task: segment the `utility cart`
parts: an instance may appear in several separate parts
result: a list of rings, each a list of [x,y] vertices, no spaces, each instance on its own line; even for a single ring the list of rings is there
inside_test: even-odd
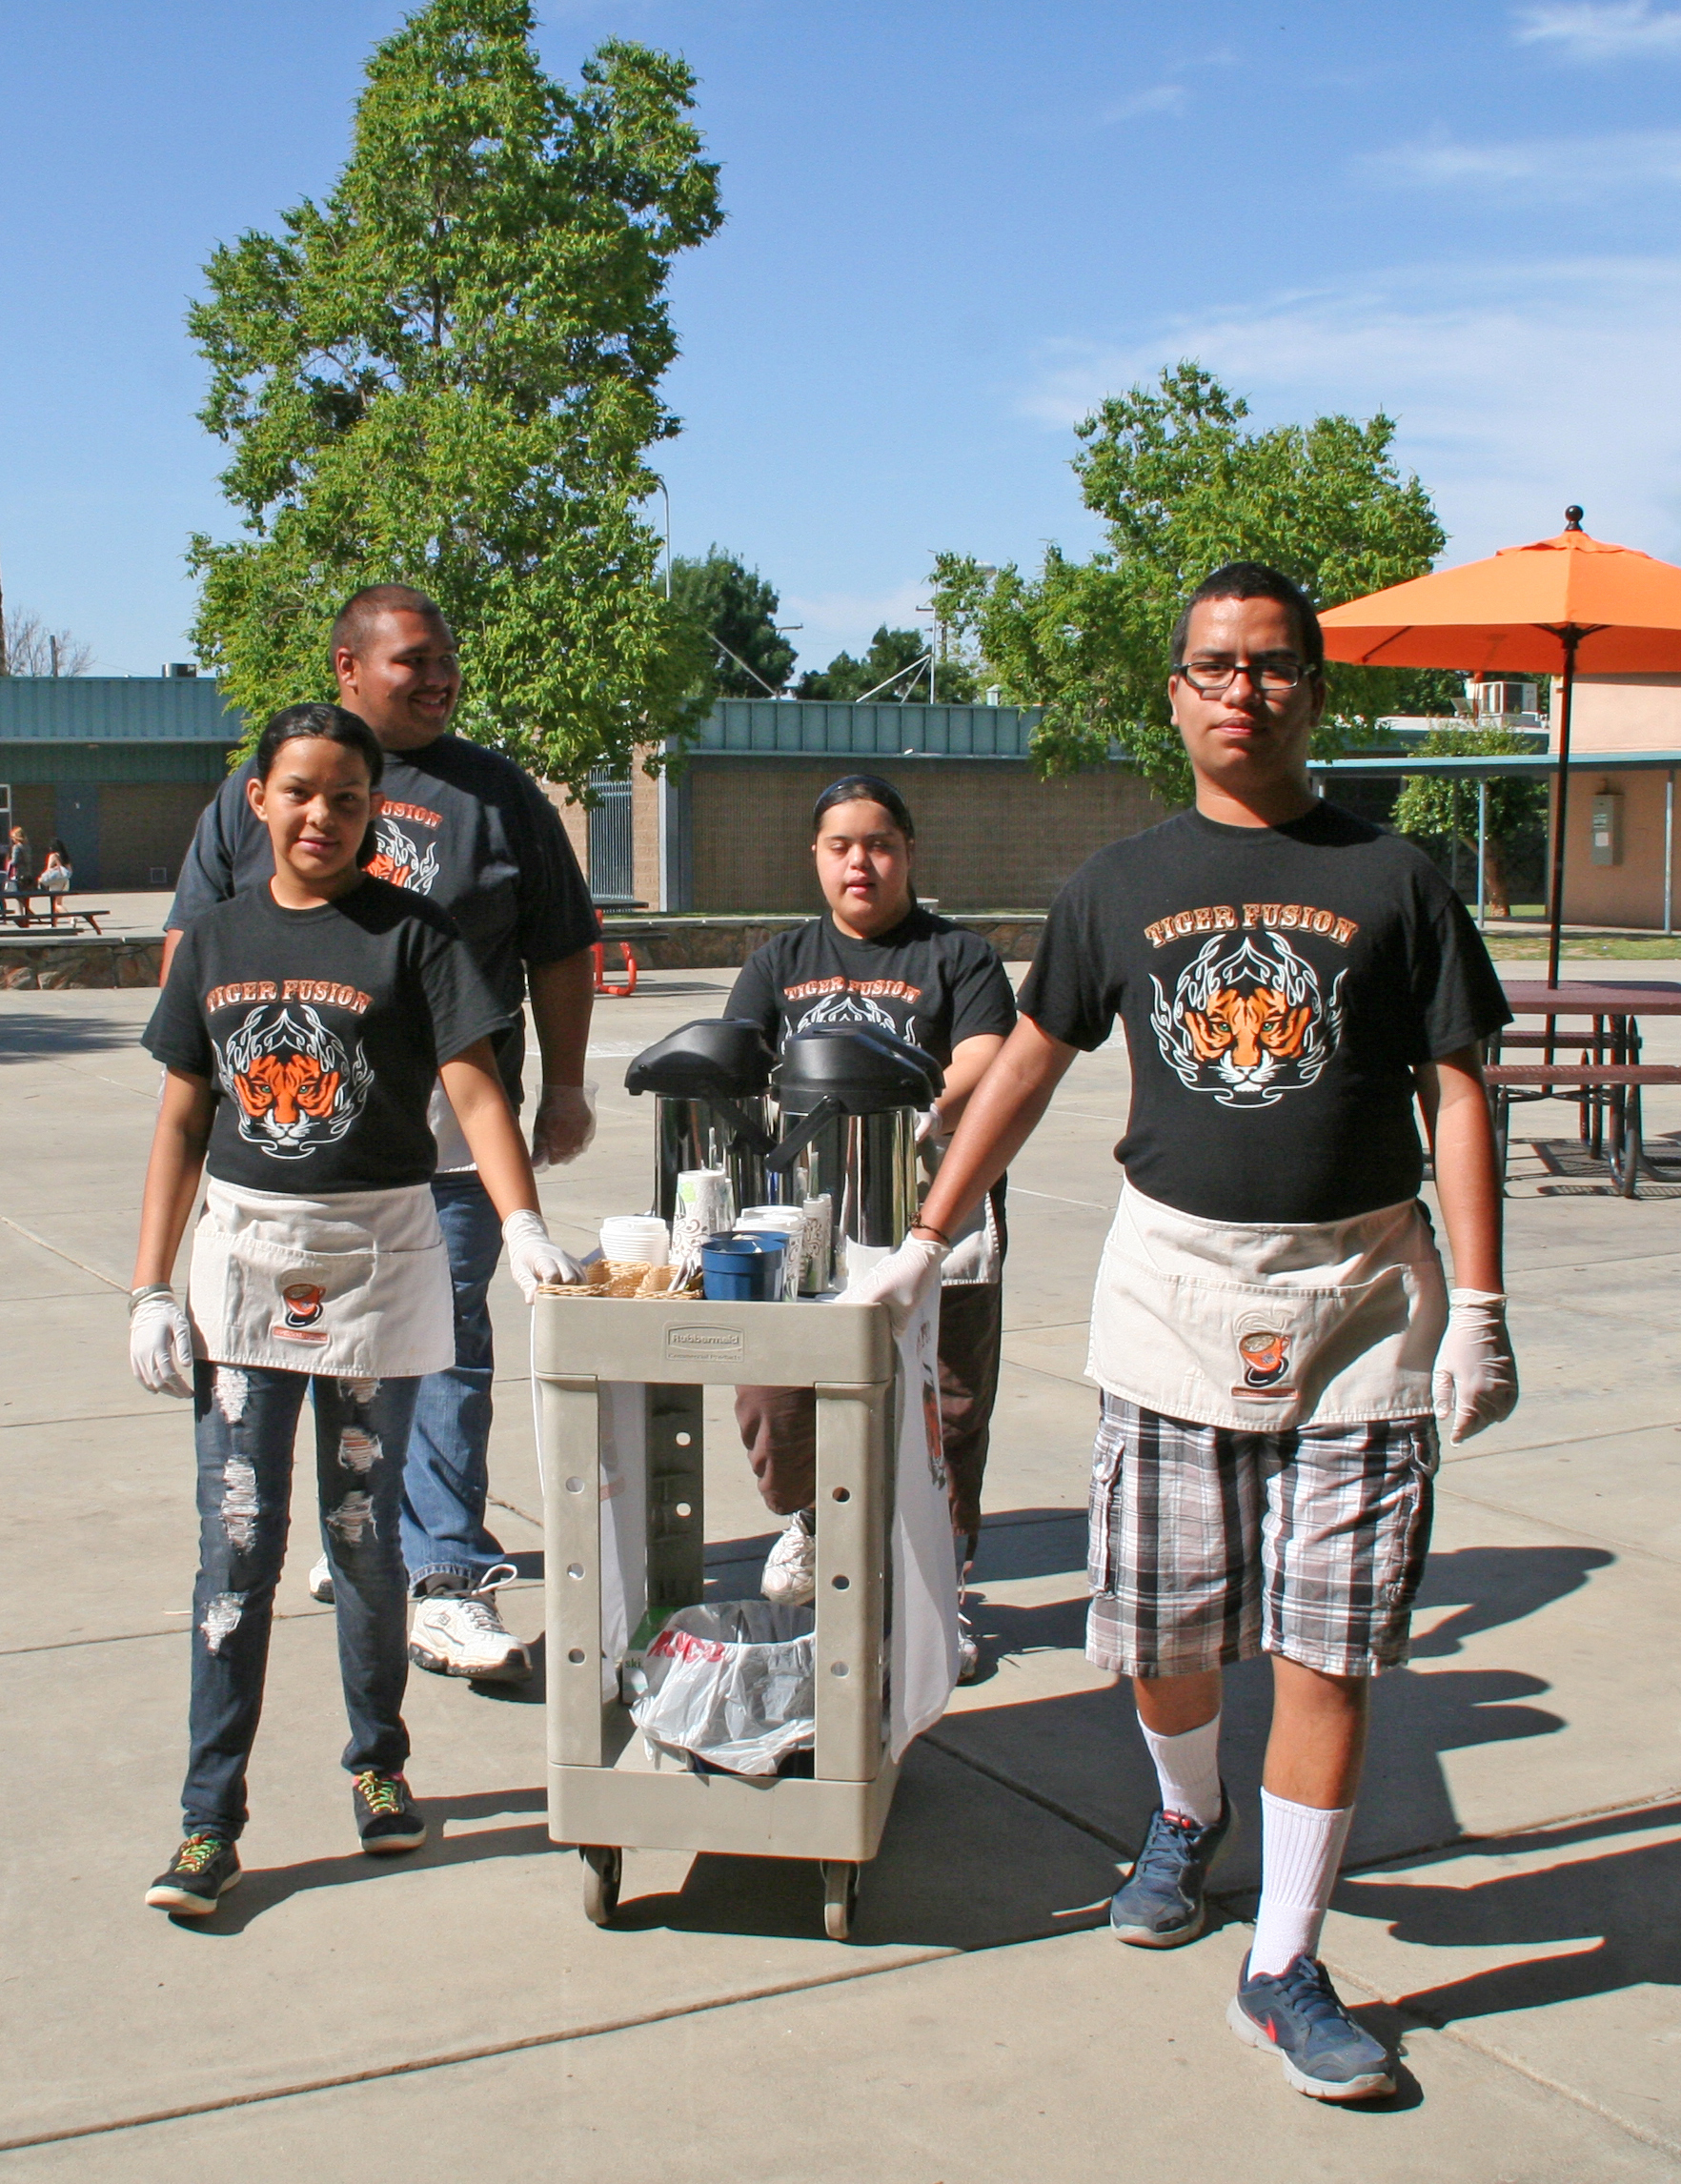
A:
[[[534,1312],[533,1364],[545,1517],[548,1808],[551,1839],[581,1850],[586,1914],[605,1926],[617,1910],[625,1847],[820,1860],[829,1936],[848,1937],[861,1868],[878,1849],[899,1769],[888,1754],[886,1710],[897,1355],[885,1306],[538,1296]],[[702,1601],[704,1582],[703,1389],[707,1384],[810,1385],[817,1395],[817,1548],[815,1744],[811,1774],[758,1778],[697,1769],[661,1749],[652,1757],[619,1693],[617,1650],[643,1609],[662,1615]],[[629,1425],[646,1450],[628,1477],[617,1459]],[[622,1495],[640,1486],[645,1507],[627,1510]],[[625,1570],[625,1538],[640,1568]]]

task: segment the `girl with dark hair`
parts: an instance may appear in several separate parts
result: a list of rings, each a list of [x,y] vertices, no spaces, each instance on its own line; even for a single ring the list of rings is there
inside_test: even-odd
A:
[[[1014,996],[1000,958],[987,941],[932,914],[917,901],[913,884],[916,835],[910,812],[897,787],[876,775],[849,775],[820,796],[813,816],[813,857],[827,914],[770,940],[742,967],[724,1013],[758,1022],[775,1044],[816,1025],[857,1023],[882,1027],[930,1052],[945,1071],[944,1091],[922,1125],[925,1157],[932,1167],[969,1098],[1016,1021]],[[944,1270],[940,1326],[941,1404],[952,1520],[963,1567],[975,1552],[1002,1334],[1002,1266],[1005,1244],[1003,1179],[955,1243]],[[737,1415],[766,1506],[788,1522],[765,1567],[762,1588],[767,1598],[791,1605],[808,1603],[815,1592],[815,1402],[810,1389],[746,1387],[738,1390]],[[980,1664],[966,1622],[960,1630],[961,1674],[969,1681]]]
[[[456,1347],[450,1268],[429,1185],[437,1156],[427,1109],[439,1076],[503,1225],[513,1271],[529,1300],[539,1284],[577,1272],[546,1236],[529,1160],[496,1068],[492,1040],[509,1021],[444,912],[364,871],[383,756],[365,723],[338,706],[308,704],[277,713],[260,736],[247,799],[273,851],[273,879],[208,909],[184,935],[143,1042],[167,1071],[147,1178],[131,1305],[131,1365],[144,1386],[194,1402],[200,1523],[183,1842],[146,1901],[177,1915],[207,1916],[238,1878],[247,1764],[260,1715],[273,1598],[286,1547],[294,1438],[305,1392],[314,1399],[322,1540],[334,1580],[354,1813],[363,1850],[375,1855],[415,1849],[427,1833],[402,1774],[410,1745],[400,1710],[407,1672],[406,1578],[398,1523],[404,1460],[420,1376],[451,1365]],[[203,1168],[209,1178],[184,1309],[169,1284]]]

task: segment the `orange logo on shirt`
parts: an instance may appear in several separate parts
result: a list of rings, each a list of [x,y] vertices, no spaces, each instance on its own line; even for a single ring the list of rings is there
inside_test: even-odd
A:
[[[429,893],[438,874],[439,862],[435,845],[428,843],[423,852],[415,839],[393,820],[394,808],[408,812],[415,807],[387,805],[375,819],[375,851],[365,868],[369,874],[389,883],[419,893]],[[437,824],[435,815],[431,823]]]
[[[1180,974],[1170,998],[1159,978],[1151,978],[1156,1000],[1150,1017],[1163,1058],[1189,1090],[1212,1092],[1222,1105],[1248,1108],[1274,1104],[1285,1092],[1314,1084],[1338,1045],[1343,1026],[1342,971],[1324,993],[1312,964],[1280,934],[1264,930],[1252,937],[1210,938]]]
[[[253,1008],[216,1051],[220,1083],[238,1107],[240,1138],[278,1160],[299,1160],[344,1137],[362,1112],[374,1076],[359,1041],[348,1049],[312,1008],[296,1002]]]

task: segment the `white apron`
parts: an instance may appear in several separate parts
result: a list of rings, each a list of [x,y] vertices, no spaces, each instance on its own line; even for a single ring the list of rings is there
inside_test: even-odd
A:
[[[211,1179],[193,1237],[187,1302],[195,1356],[216,1363],[352,1378],[409,1378],[447,1368],[456,1363],[453,1295],[447,1252],[430,1188],[425,1184],[310,1199],[247,1189]]]
[[[1446,1284],[1428,1213],[1416,1199],[1327,1223],[1266,1226],[1199,1220],[1151,1200],[1124,1182],[1095,1287],[1087,1372],[1104,1389],[1169,1417],[1222,1427],[1261,1432],[1428,1415],[1432,1410],[1432,1366],[1448,1313]]]

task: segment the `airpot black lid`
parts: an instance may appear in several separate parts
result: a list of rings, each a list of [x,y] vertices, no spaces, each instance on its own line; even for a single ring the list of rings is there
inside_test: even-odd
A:
[[[804,1113],[826,1097],[851,1114],[868,1114],[900,1107],[926,1108],[943,1087],[943,1069],[930,1055],[882,1028],[834,1025],[815,1027],[787,1040],[777,1073],[776,1094],[785,1110]]]
[[[649,1092],[678,1099],[746,1098],[764,1092],[777,1057],[757,1024],[749,1020],[700,1020],[675,1031],[638,1055],[628,1067],[624,1083],[631,1094]]]

